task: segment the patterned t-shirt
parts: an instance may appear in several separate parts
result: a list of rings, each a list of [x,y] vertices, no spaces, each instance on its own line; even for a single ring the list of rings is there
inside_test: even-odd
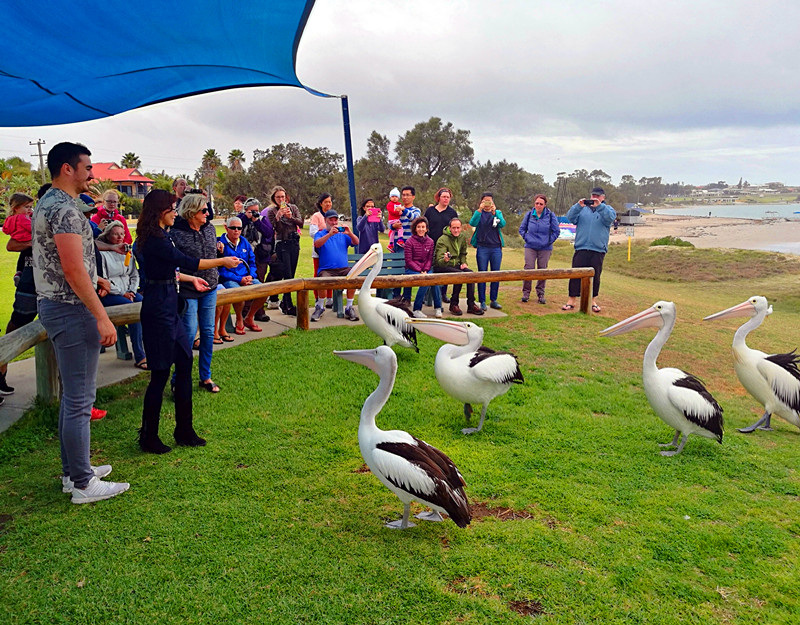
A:
[[[82,302],[66,280],[58,251],[53,236],[59,234],[78,234],[82,236],[84,266],[96,288],[97,282],[97,272],[92,231],[89,221],[78,208],[74,198],[61,189],[51,188],[36,205],[33,217],[33,265],[36,288],[39,299],[47,299],[61,303],[78,304]]]

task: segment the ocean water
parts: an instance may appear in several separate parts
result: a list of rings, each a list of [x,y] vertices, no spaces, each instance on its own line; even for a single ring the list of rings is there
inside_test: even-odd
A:
[[[720,204],[687,206],[672,208],[657,208],[655,213],[707,217],[710,212],[712,217],[728,218],[757,219],[783,218],[800,220],[800,203],[792,204],[742,204],[724,205]]]

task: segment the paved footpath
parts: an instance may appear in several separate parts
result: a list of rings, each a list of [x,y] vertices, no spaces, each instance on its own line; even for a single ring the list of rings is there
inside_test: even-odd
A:
[[[33,357],[9,364],[7,378],[9,384],[15,388],[15,394],[5,397],[5,402],[0,408],[0,432],[4,431],[19,419],[32,406],[36,393],[35,370],[35,361]],[[124,361],[116,358],[116,350],[112,347],[100,356],[97,380],[97,387],[108,386],[137,375],[146,373],[134,367],[133,361]],[[278,310],[269,310],[270,322],[257,322],[263,331],[259,333],[248,331],[243,336],[232,334],[234,342],[214,346],[214,351],[230,348],[252,340],[277,336],[285,331],[296,327],[296,317],[284,315]],[[352,322],[336,316],[331,310],[327,310],[320,320],[309,324],[311,330],[336,326],[345,326],[363,322]],[[506,317],[505,313],[489,309],[483,317],[468,315],[455,319],[467,321],[477,319]],[[433,314],[433,310],[426,307],[424,311],[428,314]]]

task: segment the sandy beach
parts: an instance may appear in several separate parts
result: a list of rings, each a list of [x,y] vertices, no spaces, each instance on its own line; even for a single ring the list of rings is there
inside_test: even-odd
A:
[[[791,220],[783,218],[772,220],[742,219],[711,217],[695,217],[670,214],[670,209],[657,207],[656,214],[644,213],[645,224],[635,226],[634,240],[651,240],[665,236],[675,236],[687,241],[700,248],[728,248],[770,250],[796,254],[800,254],[800,220]],[[625,229],[622,225],[612,239],[618,241],[625,238]]]

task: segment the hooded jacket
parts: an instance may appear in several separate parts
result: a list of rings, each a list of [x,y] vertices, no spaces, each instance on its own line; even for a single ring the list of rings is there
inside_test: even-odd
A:
[[[451,234],[449,226],[444,228],[441,238],[437,240],[435,248],[434,265],[439,266],[460,267],[461,264],[466,264],[467,251],[468,245],[467,239],[463,229],[457,238]],[[445,261],[444,256],[445,251],[450,252],[450,260]]]
[[[616,212],[611,206],[602,201],[598,207],[590,207],[576,203],[568,210],[567,219],[576,226],[576,233],[574,244],[574,250],[589,250],[606,254],[608,248],[609,234],[609,229],[616,217]]]
[[[552,250],[553,244],[560,235],[560,230],[558,220],[555,214],[545,206],[540,217],[536,217],[534,208],[530,209],[523,218],[520,225],[519,232],[524,241],[524,247],[537,250]]]

